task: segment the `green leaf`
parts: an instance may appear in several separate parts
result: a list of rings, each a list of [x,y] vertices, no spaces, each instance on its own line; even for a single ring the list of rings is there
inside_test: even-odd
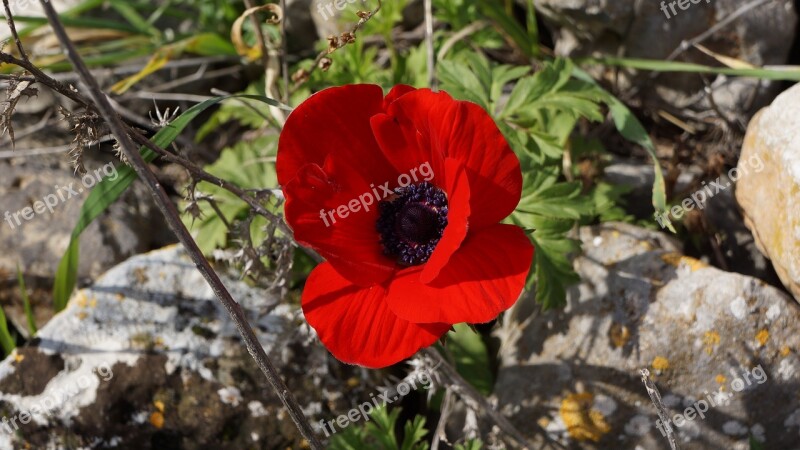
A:
[[[751,435],[749,439],[749,446],[750,450],[765,450],[765,448],[764,444]]]
[[[17,273],[18,285],[20,289],[25,314],[30,335],[33,336],[37,331],[37,329],[32,310],[26,286],[22,272],[20,269],[19,265],[16,266]]]
[[[6,356],[10,354],[16,347],[15,339],[13,337],[10,333],[8,328],[5,314],[3,310],[2,306],[0,306],[0,344]]]
[[[609,107],[611,115],[617,129],[624,138],[643,147],[654,162],[654,180],[652,196],[652,203],[657,214],[667,211],[666,198],[666,189],[662,170],[657,157],[655,146],[641,123],[630,110],[624,104],[611,94],[600,87],[590,75],[580,69],[576,68],[572,71],[576,77],[594,85],[606,95],[605,101]],[[670,231],[676,232],[672,225],[668,224]]]
[[[494,384],[493,376],[490,370],[488,351],[482,337],[465,323],[453,325],[454,331],[448,332],[447,337],[448,348],[454,357],[457,371],[474,387],[483,394],[488,396],[492,393]]]
[[[82,206],[78,222],[73,229],[68,250],[61,260],[56,276],[53,294],[57,312],[64,308],[68,301],[77,279],[78,259],[78,242],[80,234],[101,214],[124,193],[136,177],[135,171],[127,165],[119,168],[113,177],[106,177],[95,186]],[[167,148],[188,125],[195,118],[210,107],[230,98],[243,98],[261,101],[267,104],[287,110],[292,110],[288,106],[267,97],[245,94],[235,94],[212,98],[196,105],[186,111],[168,125],[157,132],[152,138],[152,142],[162,148]],[[156,153],[143,146],[139,150],[145,161],[149,162],[156,158]]]
[[[418,415],[404,425],[404,436],[403,443],[399,450],[428,450],[429,446],[425,439],[427,432],[425,425],[426,420],[424,416]]]
[[[474,439],[466,442],[462,444],[456,444],[454,448],[457,450],[483,450],[483,442],[479,439]]]
[[[375,410],[370,414],[371,420],[365,425],[367,435],[378,442],[383,450],[395,450],[399,448],[395,431],[396,424],[400,413],[400,408],[389,411],[384,404],[382,407]]]
[[[535,258],[536,301],[542,305],[544,309],[549,309],[561,307],[566,303],[566,288],[580,280],[573,268],[568,256],[569,255],[580,251],[580,242],[566,237],[568,231],[572,228],[574,221],[561,219],[555,219],[533,216],[535,230],[531,235],[535,248]]]
[[[442,88],[456,99],[471,101],[481,106],[487,110],[489,106],[489,93],[469,66],[451,61],[446,60],[440,62],[438,66],[438,77]]]
[[[533,0],[527,0],[526,17],[526,23],[528,34],[528,41],[531,46],[531,56],[535,58],[539,58],[541,53],[539,47],[539,33],[534,2]]]
[[[516,19],[505,7],[507,3],[496,0],[478,0],[479,11],[500,27],[501,29],[512,41],[525,56],[530,57],[534,56],[535,52],[534,48],[538,47],[538,40],[532,41],[532,36],[520,25]]]
[[[684,62],[614,57],[607,56],[599,58],[576,58],[575,61],[582,64],[598,64],[625,67],[633,69],[646,70],[660,72],[678,72],[687,73],[718,74],[765,79],[767,80],[800,81],[800,66],[784,66],[773,68],[736,69],[725,67],[713,67],[697,64]]]
[[[133,8],[127,0],[109,0],[111,7],[130,23],[138,32],[156,37],[160,36],[160,31],[149,23]]]
[[[500,99],[505,85],[526,75],[530,72],[530,67],[518,66],[500,65],[492,68],[492,83],[490,97],[493,105]],[[493,111],[497,110],[493,106],[492,110]]]
[[[548,93],[557,93],[569,80],[572,66],[569,60],[559,58],[550,63],[545,63],[543,68],[531,76],[524,78],[519,81],[510,95],[509,100],[500,116],[502,118],[506,118],[519,112],[525,106],[534,106],[543,107],[543,105],[533,105],[534,102],[540,99]]]
[[[71,237],[67,250],[60,260],[58,268],[55,275],[53,291],[53,306],[55,312],[60,312],[66,307],[77,280],[77,275],[79,259],[79,239],[75,237]]]

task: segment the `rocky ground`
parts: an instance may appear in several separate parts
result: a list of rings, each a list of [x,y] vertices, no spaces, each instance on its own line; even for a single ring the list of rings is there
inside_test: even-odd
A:
[[[700,120],[713,108],[726,117],[725,133],[706,145],[677,129],[670,138],[659,118],[651,121],[664,160],[669,162],[672,193],[712,189],[706,164],[682,164],[678,148],[690,147],[688,160],[708,161],[709,149],[724,150],[739,172],[724,171],[718,183],[725,186],[686,216],[690,232],[673,237],[648,216],[652,171],[637,154],[618,150],[602,178],[632,186],[628,212],[651,221],[645,226],[611,223],[583,227],[575,233],[584,250],[572,262],[582,281],[569,290],[567,308],[543,313],[526,297],[499,321],[492,334],[500,351],[493,397],[502,412],[540,448],[669,449],[669,445],[656,424],[658,417],[641,380],[640,369],[648,369],[673,422],[678,442],[686,449],[800,449],[800,334],[800,125],[800,88],[721,76],[707,80],[716,97],[710,100],[700,79],[692,76],[646,78],[634,73],[603,71],[594,75],[620,83],[617,87],[652,117],[679,110]],[[36,337],[0,363],[0,415],[16,421],[17,426],[0,424],[0,448],[299,448],[299,435],[240,343],[229,319],[181,248],[175,246],[147,193],[137,185],[86,231],[81,239],[80,288],[64,311],[54,317],[50,308],[53,275],[88,190],[19,225],[0,221],[0,302],[19,334],[28,337],[15,274],[19,264],[31,292],[39,330]],[[276,297],[229,276],[224,281],[243,308],[307,414],[316,421],[345,411],[383,382],[385,376],[335,362],[305,326],[295,300]],[[664,20],[656,2],[621,2],[614,0],[536,0],[551,31],[557,53],[574,56],[625,51],[628,56],[667,58],[681,43],[732,13],[745,2],[722,0],[695,6],[690,20]],[[704,44],[714,51],[758,64],[785,64],[798,20],[794,3],[777,1],[744,16],[741,22]],[[12,155],[9,141],[0,141],[0,214],[19,211],[61,186],[80,182],[63,152],[40,156]],[[64,145],[71,140],[65,126],[20,135],[17,149],[41,149]],[[289,31],[315,28],[324,36],[327,23],[310,12],[296,15]],[[51,105],[46,95],[21,115],[21,128],[33,127]],[[112,150],[102,147],[85,163],[90,172],[113,160]],[[308,50],[317,37],[298,32],[297,50]],[[310,1],[289,1],[291,10],[308,12]]]

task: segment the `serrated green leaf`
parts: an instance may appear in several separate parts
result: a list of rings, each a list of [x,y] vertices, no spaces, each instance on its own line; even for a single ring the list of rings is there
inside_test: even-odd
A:
[[[479,439],[473,439],[461,444],[456,444],[454,448],[457,450],[483,450],[483,442]]]
[[[488,109],[488,89],[485,89],[478,78],[467,65],[445,60],[440,62],[438,66],[438,77],[440,82],[441,88],[457,99],[471,101],[481,106],[485,109]]]
[[[425,423],[426,421],[424,416],[417,415],[412,420],[405,423],[404,430],[404,438],[400,450],[428,450],[429,446],[425,439],[428,431],[425,427]]]

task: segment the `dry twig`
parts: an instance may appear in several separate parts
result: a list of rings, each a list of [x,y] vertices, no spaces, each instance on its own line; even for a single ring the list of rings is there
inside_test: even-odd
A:
[[[287,409],[290,416],[303,436],[309,443],[312,449],[323,449],[321,444],[292,393],[288,389],[258,340],[241,307],[229,293],[216,273],[205,258],[183,223],[175,206],[155,176],[148,168],[131,136],[131,128],[124,124],[112,106],[78,53],[53,7],[48,0],[39,1],[67,57],[89,91],[90,103],[80,97],[80,103],[89,109],[96,109],[118,141],[120,149],[139,177],[147,186],[155,198],[156,203],[171,229],[176,235],[229,314],[241,335],[248,350]],[[3,0],[12,33],[18,45],[22,62],[34,69],[29,71],[40,82],[39,75],[45,75],[30,63],[22,47],[11,17],[8,0]],[[71,91],[50,78],[45,83],[53,84],[52,88],[61,93]],[[0,61],[13,63],[14,57],[0,52]]]

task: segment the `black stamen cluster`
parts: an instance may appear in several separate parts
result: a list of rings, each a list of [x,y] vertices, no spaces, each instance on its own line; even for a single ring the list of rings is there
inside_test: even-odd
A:
[[[427,182],[395,189],[395,195],[379,203],[380,216],[375,226],[380,235],[385,254],[396,258],[400,264],[409,266],[421,264],[428,260],[439,241],[447,224],[448,203],[445,193],[435,186]]]

